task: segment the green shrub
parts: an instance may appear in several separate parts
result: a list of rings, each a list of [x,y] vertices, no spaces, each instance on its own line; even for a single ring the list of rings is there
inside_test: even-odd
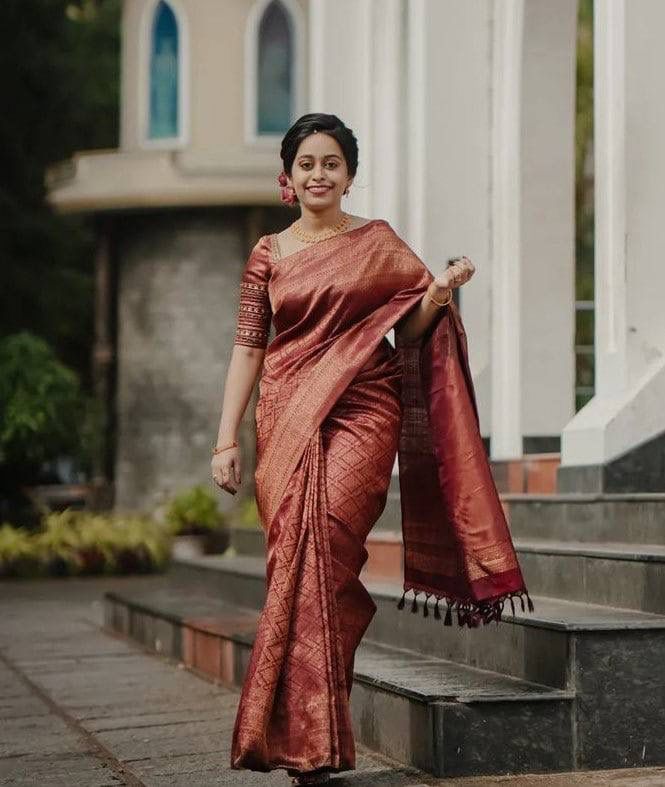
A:
[[[0,577],[39,576],[42,572],[43,563],[39,550],[39,546],[28,532],[20,528],[16,528],[7,522],[0,526]]]
[[[5,523],[0,529],[0,576],[72,576],[76,575],[144,573],[162,570],[170,559],[171,535],[163,526],[146,516],[117,514],[111,515],[94,514],[89,512],[67,509],[62,512],[52,512],[43,517],[41,530],[33,534]]]
[[[48,344],[42,339],[26,331],[5,337],[0,343],[0,462],[20,480],[21,476],[30,478],[42,463],[67,453],[77,453],[81,443],[80,418],[85,399],[81,393],[77,374],[59,362]]]
[[[170,502],[165,513],[165,518],[173,534],[180,535],[192,535],[205,534],[212,530],[220,529],[225,523],[226,519],[222,513],[218,510],[215,496],[205,486],[197,485],[175,496]]]
[[[46,568],[47,573],[54,576],[65,576],[79,573],[81,565],[81,559],[79,554],[80,536],[79,529],[80,513],[67,509],[61,512],[46,513],[42,521],[42,530],[34,536]]]

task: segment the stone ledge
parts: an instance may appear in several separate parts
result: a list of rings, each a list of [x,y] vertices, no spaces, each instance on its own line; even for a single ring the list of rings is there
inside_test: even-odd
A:
[[[356,655],[355,681],[351,699],[357,740],[405,763],[418,766],[438,776],[562,771],[572,767],[572,715],[574,692],[554,689],[440,659],[366,642],[361,644]],[[197,588],[190,597],[185,582],[166,590],[135,593],[110,592],[105,595],[106,626],[162,654],[165,650],[156,635],[163,623],[180,631],[171,633],[169,655],[183,660],[186,666],[201,676],[235,687],[242,684],[255,629],[258,611],[242,609],[201,594]],[[446,743],[453,730],[469,740],[463,750],[449,751]],[[471,730],[480,724],[486,732],[480,739]],[[508,728],[520,730],[517,739],[505,733]],[[392,707],[393,713],[380,712]]]

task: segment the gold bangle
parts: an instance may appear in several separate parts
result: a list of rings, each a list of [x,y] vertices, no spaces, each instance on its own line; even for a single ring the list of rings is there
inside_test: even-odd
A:
[[[447,300],[443,302],[440,302],[433,298],[429,293],[428,291],[428,295],[431,301],[441,307],[444,306],[448,305],[451,301],[453,297],[453,289],[449,287],[450,293],[449,291],[449,296]]]
[[[233,447],[238,447],[238,443],[235,439],[231,443],[224,446],[217,446],[213,448],[213,455],[218,454],[227,449]]]

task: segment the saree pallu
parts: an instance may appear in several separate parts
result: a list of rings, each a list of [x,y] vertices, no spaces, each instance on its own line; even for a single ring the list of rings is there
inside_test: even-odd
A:
[[[434,617],[440,617],[439,600],[447,602],[446,625],[456,608],[460,626],[499,621],[505,599],[528,597],[478,428],[478,415],[468,363],[466,337],[455,304],[442,308],[424,338],[415,345],[398,341],[394,349],[385,336],[420,300],[434,276],[385,220],[375,220],[275,261],[269,236],[261,237],[252,251],[242,276],[236,343],[266,348],[255,417],[257,434],[256,497],[267,546],[266,597],[242,689],[232,740],[231,767],[267,771],[281,766],[291,773],[321,769],[339,772],[356,767],[349,706],[355,651],[377,608],[358,577],[367,558],[365,539],[385,507],[394,460],[398,454],[404,547],[404,591],[412,590],[414,612],[418,594],[424,593],[423,614],[428,614],[429,597],[435,596]],[[271,319],[276,337],[267,345]]]

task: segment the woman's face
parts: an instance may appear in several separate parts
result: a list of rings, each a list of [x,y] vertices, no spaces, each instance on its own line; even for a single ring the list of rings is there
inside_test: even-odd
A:
[[[300,144],[292,167],[291,177],[287,176],[288,185],[293,187],[301,205],[315,212],[322,209],[329,209],[335,204],[339,205],[344,191],[352,183],[353,178],[349,176],[342,149],[336,139],[323,132],[310,133]]]

